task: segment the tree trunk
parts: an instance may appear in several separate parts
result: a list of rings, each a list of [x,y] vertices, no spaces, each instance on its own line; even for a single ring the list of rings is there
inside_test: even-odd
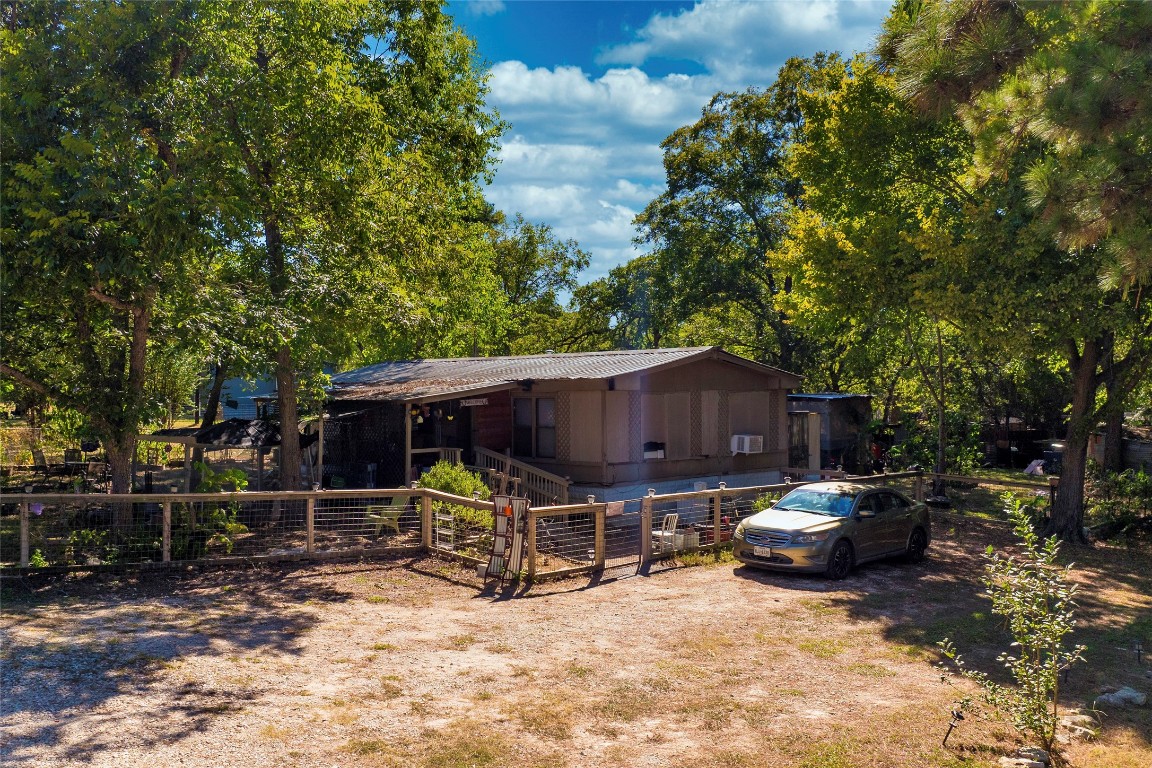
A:
[[[1098,342],[1094,340],[1085,343],[1083,354],[1073,349],[1069,355],[1069,369],[1073,376],[1073,391],[1058,491],[1052,507],[1050,519],[1044,535],[1057,537],[1070,543],[1087,543],[1083,531],[1084,507],[1084,487],[1089,436],[1096,423],[1095,397],[1098,386],[1097,373],[1100,351]]]
[[[1117,473],[1123,471],[1123,412],[1113,411],[1108,413],[1105,424],[1104,445],[1102,461],[1103,468],[1107,471]]]
[[[215,367],[213,381],[206,406],[199,426],[202,430],[211,426],[215,423],[222,395],[222,389],[227,377],[227,367],[222,361],[218,361]],[[189,491],[192,491],[198,487],[201,473],[196,469],[196,465],[204,461],[204,450],[200,447],[195,447],[192,453],[192,470]]]
[[[278,411],[281,435],[280,456],[280,482],[281,490],[295,491],[300,489],[301,476],[300,471],[299,417],[297,408],[295,375],[291,350],[286,344],[277,351],[275,372],[276,378]]]
[[[129,437],[105,438],[104,442],[110,470],[112,494],[127,494],[132,492],[132,463],[136,448],[136,440],[134,435]],[[121,502],[113,505],[113,537],[118,540],[124,539],[133,527],[133,504]]]
[[[946,470],[946,446],[947,442],[946,411],[944,362],[944,354],[939,322],[935,327],[937,347],[937,380],[936,385],[938,412],[938,438],[936,464],[936,473],[943,474]],[[945,487],[944,481],[937,477],[933,483],[933,495],[944,495]]]

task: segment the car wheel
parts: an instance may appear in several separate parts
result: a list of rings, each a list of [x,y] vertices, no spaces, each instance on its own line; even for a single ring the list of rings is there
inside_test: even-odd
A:
[[[924,559],[927,546],[927,537],[924,531],[917,527],[910,535],[905,555],[906,560],[911,563],[921,563]]]
[[[840,580],[846,577],[853,567],[853,553],[851,545],[845,540],[838,541],[830,554],[825,574],[829,580]]]

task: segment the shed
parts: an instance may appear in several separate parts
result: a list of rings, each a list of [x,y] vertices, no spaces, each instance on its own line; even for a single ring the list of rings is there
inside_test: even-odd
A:
[[[790,413],[811,412],[820,415],[820,468],[842,467],[847,471],[855,473],[867,468],[870,460],[867,427],[872,418],[871,395],[826,392],[822,393],[797,393],[788,395],[788,409]]]

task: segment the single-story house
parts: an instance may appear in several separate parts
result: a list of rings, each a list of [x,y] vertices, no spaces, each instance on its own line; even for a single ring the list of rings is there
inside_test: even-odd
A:
[[[523,491],[537,503],[594,493],[604,500],[633,497],[636,488],[655,487],[662,491],[701,480],[759,476],[771,483],[768,472],[789,466],[787,394],[801,383],[799,376],[711,347],[686,348],[385,362],[334,375],[328,392],[321,460],[325,484],[353,487],[396,487],[416,478],[422,468],[441,458],[460,459],[466,464],[504,471],[521,478]]]

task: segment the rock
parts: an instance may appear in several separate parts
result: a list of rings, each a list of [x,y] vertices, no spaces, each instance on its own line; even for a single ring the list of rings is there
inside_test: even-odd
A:
[[[1072,725],[1067,727],[1067,732],[1069,736],[1085,740],[1093,740],[1097,734],[1096,730],[1076,725]],[[1067,743],[1067,739],[1065,739],[1065,743]]]
[[[1046,765],[1051,763],[1051,758],[1046,750],[1036,747],[1024,747],[1017,750],[1017,756],[1026,759],[1041,763]]]
[[[1137,691],[1129,687],[1123,687],[1117,691],[1099,696],[1096,700],[1096,705],[1110,706],[1120,708],[1125,708],[1129,706],[1144,706],[1147,701],[1147,695]]]
[[[1046,764],[1041,762],[1036,761],[1025,758],[1015,757],[1000,757],[998,763],[1001,768],[1046,768]]]
[[[1086,714],[1077,712],[1066,714],[1060,718],[1060,725],[1067,727],[1077,726],[1082,728],[1095,729],[1098,725],[1097,721],[1093,716]]]

